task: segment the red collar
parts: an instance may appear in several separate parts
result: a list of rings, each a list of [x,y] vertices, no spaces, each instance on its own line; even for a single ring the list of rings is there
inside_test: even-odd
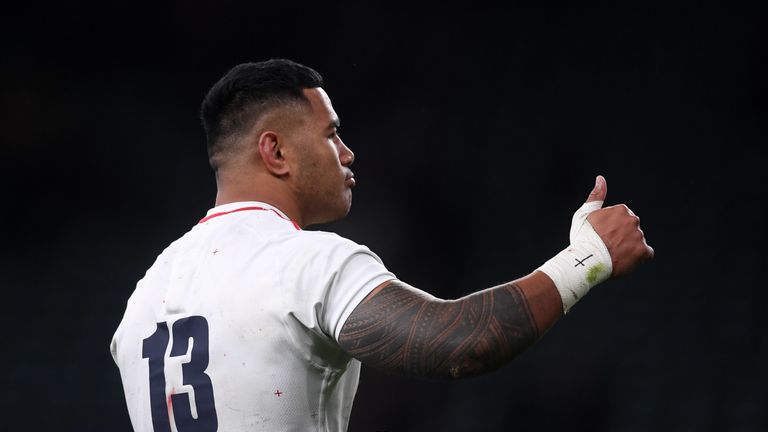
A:
[[[210,213],[199,221],[198,224],[204,223],[214,218],[221,216],[227,215],[233,213],[244,211],[271,211],[276,214],[280,218],[292,223],[297,230],[301,230],[298,224],[282,214],[274,208],[268,208],[257,206],[248,206],[246,207],[242,207],[227,211],[220,212],[214,213]]]

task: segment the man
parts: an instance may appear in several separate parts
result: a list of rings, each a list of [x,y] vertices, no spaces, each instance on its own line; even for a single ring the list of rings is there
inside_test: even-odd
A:
[[[430,379],[455,379],[490,371],[504,364],[531,344],[596,283],[628,273],[640,262],[653,257],[653,250],[646,244],[636,216],[624,205],[601,209],[607,186],[600,176],[586,203],[575,214],[571,230],[571,245],[528,276],[454,300],[442,300],[398,280],[369,249],[334,234],[301,230],[307,226],[343,218],[349,212],[355,179],[350,167],[355,156],[338,135],[339,121],[317,71],[287,60],[237,65],[212,87],[202,105],[202,118],[207,134],[209,155],[218,185],[216,205],[194,228],[163,251],[132,294],[110,347],[120,371],[132,424],[136,431],[346,430],[361,362],[389,372]]]

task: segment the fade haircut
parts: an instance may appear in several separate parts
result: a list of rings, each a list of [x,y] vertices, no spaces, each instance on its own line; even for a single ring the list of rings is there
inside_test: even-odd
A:
[[[232,138],[247,131],[269,110],[296,102],[309,104],[309,100],[304,96],[303,89],[322,87],[324,79],[318,72],[308,67],[287,59],[272,59],[267,61],[239,64],[228,71],[208,92],[202,103],[200,115],[206,135],[209,161],[214,170],[218,170],[225,156],[230,149]]]

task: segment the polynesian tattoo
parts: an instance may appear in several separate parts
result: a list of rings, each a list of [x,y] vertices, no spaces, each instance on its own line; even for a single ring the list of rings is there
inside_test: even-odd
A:
[[[519,287],[512,282],[471,294],[456,300],[443,300],[435,298],[400,281],[393,281],[374,296],[357,306],[344,325],[339,337],[340,346],[364,364],[386,371],[419,378],[446,380],[476,375],[491,371],[503,365],[520,353],[538,338],[539,333],[525,297]]]

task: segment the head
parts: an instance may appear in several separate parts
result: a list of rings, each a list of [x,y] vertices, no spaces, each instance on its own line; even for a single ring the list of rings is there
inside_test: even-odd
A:
[[[335,220],[347,215],[351,204],[351,187],[355,186],[350,167],[355,157],[338,136],[339,120],[328,96],[321,87],[323,83],[322,77],[314,70],[289,60],[270,60],[264,62],[240,64],[232,69],[211,88],[202,105],[201,116],[207,137],[210,164],[216,173],[219,196],[226,195],[225,201],[258,200],[277,205],[303,226]]]

